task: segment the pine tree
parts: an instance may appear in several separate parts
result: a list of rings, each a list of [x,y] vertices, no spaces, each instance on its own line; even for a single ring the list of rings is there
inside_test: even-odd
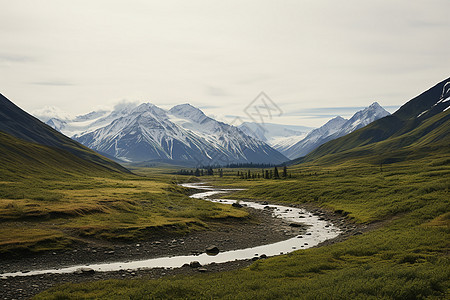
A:
[[[279,177],[279,173],[277,167],[275,167],[274,170],[274,178],[278,179]]]

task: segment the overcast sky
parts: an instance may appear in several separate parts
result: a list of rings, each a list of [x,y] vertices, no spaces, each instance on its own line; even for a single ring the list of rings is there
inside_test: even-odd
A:
[[[222,120],[229,121],[235,116],[246,117],[245,109],[263,90],[280,109],[268,122],[313,126],[319,126],[337,113],[346,116],[376,101],[391,111],[421,92],[450,76],[450,0],[399,1],[385,0],[319,1],[315,0],[277,1],[181,1],[43,0],[0,0],[0,92],[28,112],[52,105],[75,115],[88,112],[99,107],[111,107],[120,101],[150,102],[164,108],[187,102]]]

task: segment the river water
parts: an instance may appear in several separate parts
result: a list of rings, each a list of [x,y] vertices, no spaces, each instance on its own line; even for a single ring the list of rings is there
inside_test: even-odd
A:
[[[330,222],[323,220],[319,220],[319,216],[314,215],[303,209],[290,207],[279,205],[265,205],[260,203],[244,201],[239,201],[241,205],[257,209],[270,209],[274,217],[283,219],[290,223],[297,223],[309,226],[306,233],[280,242],[250,248],[221,252],[214,256],[205,254],[154,258],[145,260],[140,260],[121,262],[93,264],[89,265],[79,265],[54,269],[29,271],[25,273],[21,272],[8,273],[0,274],[2,278],[13,276],[25,276],[38,275],[52,273],[56,274],[61,273],[71,273],[81,268],[89,268],[99,272],[115,271],[133,269],[131,270],[162,267],[167,268],[176,268],[192,261],[197,261],[204,266],[211,263],[222,263],[237,260],[249,259],[260,256],[264,254],[269,257],[288,253],[301,249],[306,249],[317,245],[322,242],[335,237],[339,235],[340,230]],[[240,189],[221,189],[208,186],[203,183],[188,183],[181,186],[202,190],[194,194],[190,197],[204,200],[226,204],[233,204],[237,200],[227,199],[212,199],[211,196],[223,193],[227,193]]]

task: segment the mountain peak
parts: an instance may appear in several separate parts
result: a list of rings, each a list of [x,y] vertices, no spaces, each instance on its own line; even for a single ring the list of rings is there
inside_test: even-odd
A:
[[[151,103],[143,103],[131,110],[131,113],[143,113],[150,112],[155,115],[161,116],[165,116],[166,115],[166,111]]]
[[[175,116],[182,118],[188,119],[198,123],[200,123],[206,119],[207,118],[208,118],[199,108],[195,107],[188,103],[177,105],[169,109],[169,113]]]
[[[381,108],[382,108],[380,104],[378,102],[374,102],[367,108],[378,108],[376,109]]]

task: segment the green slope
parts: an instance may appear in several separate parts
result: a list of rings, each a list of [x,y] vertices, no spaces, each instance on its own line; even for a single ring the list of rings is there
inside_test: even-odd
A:
[[[442,151],[448,151],[449,141],[448,136],[450,127],[449,120],[449,111],[444,111],[448,103],[440,102],[443,88],[450,79],[446,79],[430,89],[406,103],[395,113],[372,123],[367,126],[345,136],[329,142],[321,146],[306,156],[293,160],[290,164],[295,164],[307,162],[322,162],[326,163],[344,161],[349,158],[359,158],[377,163],[385,163],[407,159],[412,156],[423,157],[431,149]]]
[[[19,179],[35,177],[47,177],[69,175],[98,175],[106,173],[111,173],[111,168],[90,160],[79,157],[65,150],[33,143],[17,138],[5,133],[0,132],[0,157],[2,162],[0,165],[0,180],[4,180]]]
[[[126,168],[100,155],[88,148],[58,132],[49,126],[43,123],[34,117],[22,110],[1,94],[0,95],[0,131],[25,141],[63,150],[72,154],[77,157],[113,171],[124,172],[129,172]],[[1,153],[0,158],[4,158]]]

